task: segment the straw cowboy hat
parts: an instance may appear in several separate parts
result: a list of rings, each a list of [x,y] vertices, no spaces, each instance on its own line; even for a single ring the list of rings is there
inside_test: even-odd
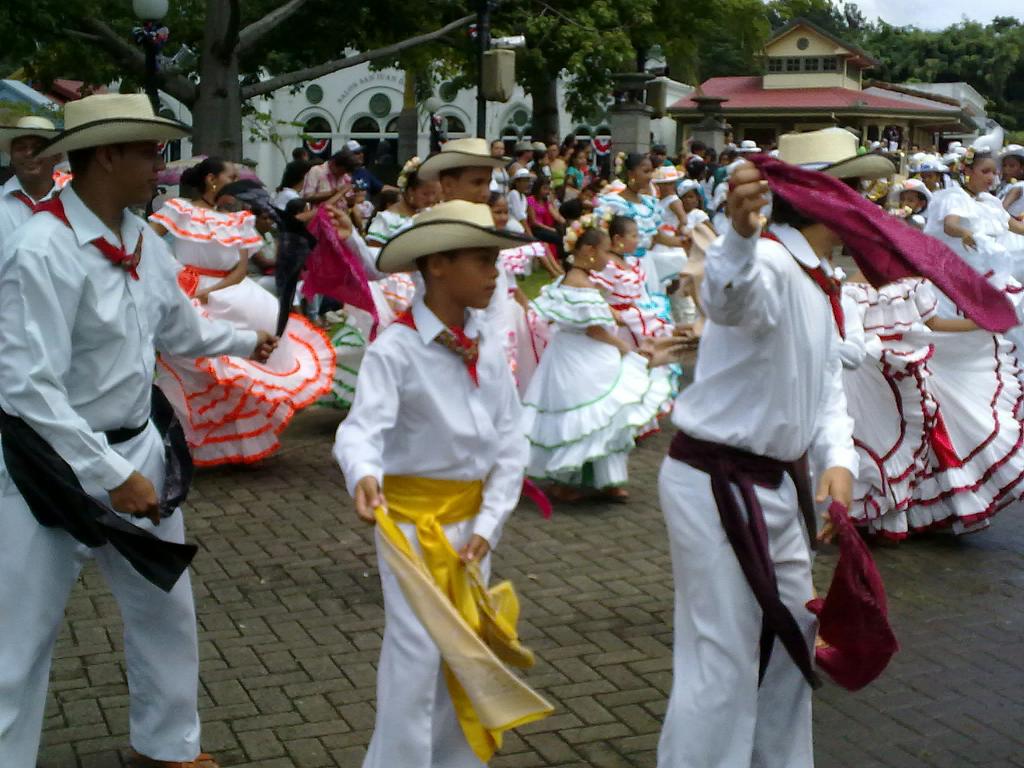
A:
[[[879,179],[895,173],[895,165],[884,156],[876,154],[857,155],[858,141],[853,134],[841,128],[827,128],[811,132],[782,134],[779,138],[779,159],[785,162],[825,173],[837,178]]]
[[[39,152],[42,156],[113,144],[148,141],[162,142],[185,137],[192,131],[188,126],[178,121],[156,116],[148,96],[141,94],[96,94],[65,104],[64,130]]]
[[[35,136],[50,140],[57,136],[60,132],[51,121],[45,118],[36,116],[26,116],[18,119],[14,126],[0,126],[0,150],[10,155],[11,145],[15,139],[28,136]]]
[[[491,157],[489,144],[483,138],[463,138],[449,141],[442,146],[441,151],[426,158],[420,166],[418,172],[419,178],[426,181],[436,181],[441,171],[464,167],[480,167],[495,168],[504,166],[507,161],[503,158]]]
[[[494,226],[491,210],[488,205],[459,200],[453,200],[436,205],[415,216],[410,227],[403,230],[385,245],[378,256],[377,267],[381,272],[390,273],[415,270],[415,261],[424,256],[458,250],[476,248],[507,248],[531,242],[531,238],[498,229]]]

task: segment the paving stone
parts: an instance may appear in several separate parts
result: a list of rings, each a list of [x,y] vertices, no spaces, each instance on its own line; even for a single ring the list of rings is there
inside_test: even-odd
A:
[[[382,602],[371,531],[357,523],[329,450],[338,414],[315,409],[299,415],[284,438],[284,450],[255,467],[200,471],[186,516],[189,538],[201,547],[193,569],[201,648],[203,744],[228,768],[355,768],[361,763],[373,726],[377,658],[383,629]],[[668,442],[664,434],[637,448],[631,460],[631,500],[628,506],[588,503],[558,510],[547,522],[526,504],[512,517],[495,559],[495,577],[514,579],[522,602],[522,636],[537,652],[538,663],[525,677],[557,706],[554,716],[509,734],[491,768],[652,768],[671,678],[672,575],[663,520],[657,505],[657,473]],[[889,590],[891,617],[903,648],[883,678],[855,695],[828,684],[815,696],[816,768],[1024,768],[1024,518],[1004,512],[988,531],[960,539],[929,535],[874,553]],[[97,569],[88,564],[67,606],[66,621],[55,652],[39,768],[120,768],[128,746],[128,702],[119,611]],[[827,547],[816,557],[815,578],[820,591],[826,589],[836,553]]]

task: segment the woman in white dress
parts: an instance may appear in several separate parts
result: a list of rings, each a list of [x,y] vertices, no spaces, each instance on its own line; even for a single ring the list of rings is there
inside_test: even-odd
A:
[[[1011,216],[1019,219],[1024,216],[1024,146],[1012,143],[1001,152],[999,169],[1001,184],[998,195],[1004,207]]]
[[[858,375],[848,372],[845,378],[849,409],[855,421],[854,437],[861,454],[860,486],[871,486],[860,491],[850,514],[872,531],[889,538],[900,539],[912,532],[944,527],[958,534],[986,527],[992,514],[1019,501],[1024,490],[1024,426],[1018,417],[1022,401],[1021,370],[1009,341],[978,329],[970,320],[938,318],[939,294],[927,279],[909,278],[875,289],[856,274],[846,285],[843,292],[857,301],[870,352]]]
[[[330,388],[336,355],[324,334],[301,316],[292,314],[277,349],[265,365],[234,357],[185,359],[163,354],[158,362],[157,382],[177,411],[197,466],[256,461],[279,449],[279,435],[297,411],[309,405]],[[171,236],[171,248],[182,267],[178,282],[202,312],[244,328],[274,333],[278,314],[278,299],[247,277],[248,254],[264,243],[254,226],[255,218],[250,211],[231,213],[214,210],[217,191],[228,183],[233,169],[217,158],[208,158],[182,174],[182,187],[194,190],[194,198],[171,198],[149,218],[156,232]]]
[[[606,233],[596,227],[583,232],[576,241],[566,274],[543,288],[533,307],[554,326],[553,336],[524,397],[524,428],[531,444],[527,476],[554,481],[553,497],[566,502],[582,498],[582,492],[573,487],[587,486],[595,488],[608,500],[623,502],[629,497],[624,487],[628,479],[628,457],[638,434],[653,420],[670,394],[669,380],[663,369],[648,370],[648,361],[616,335],[616,323],[609,304],[591,281],[590,271],[602,271],[607,261],[610,242]]]
[[[991,194],[997,175],[996,161],[991,153],[969,150],[964,159],[963,183],[933,198],[924,232],[944,241],[978,272],[1008,275],[1020,282],[1024,277],[1024,241],[1011,236],[1024,234],[1024,222],[1012,217],[998,198]]]

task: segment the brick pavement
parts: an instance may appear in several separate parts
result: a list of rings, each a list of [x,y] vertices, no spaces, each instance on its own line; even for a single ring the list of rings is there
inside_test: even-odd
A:
[[[373,723],[374,671],[382,627],[382,606],[369,530],[357,524],[328,451],[338,414],[315,410],[299,415],[282,452],[257,467],[224,469],[200,474],[187,518],[190,537],[202,547],[193,572],[201,630],[203,746],[232,768],[358,768]],[[654,766],[657,737],[670,682],[671,580],[665,533],[656,502],[656,473],[666,442],[661,437],[638,449],[631,462],[633,499],[628,506],[590,505],[560,511],[547,523],[526,506],[513,517],[497,555],[496,574],[515,580],[523,600],[523,634],[540,659],[528,678],[559,706],[555,716],[510,735],[494,768]],[[904,648],[881,681],[857,695],[828,686],[815,697],[816,748],[818,768],[1024,767],[1024,518],[1004,514],[990,531],[959,540],[931,537],[875,553],[889,588],[893,620]],[[55,661],[40,767],[47,768],[115,768],[127,743],[127,700],[117,608],[94,567],[89,566],[73,595]],[[815,573],[824,588],[835,554],[824,552]]]

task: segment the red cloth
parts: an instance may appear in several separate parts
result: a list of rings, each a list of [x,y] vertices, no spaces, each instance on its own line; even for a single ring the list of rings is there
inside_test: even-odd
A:
[[[903,277],[919,276],[929,279],[972,320],[986,330],[1001,333],[1019,324],[1014,309],[1003,293],[985,280],[944,243],[911,227],[868,200],[840,180],[819,172],[807,170],[761,154],[746,158],[758,167],[774,194],[783,198],[802,214],[823,223],[838,234],[869,282],[877,288]]]
[[[134,280],[140,280],[137,268],[141,260],[141,251],[130,253],[109,243],[105,238],[99,237],[89,242],[96,247],[104,257],[113,264],[127,271]],[[33,209],[35,213],[46,212],[51,214],[70,228],[71,226],[61,201],[59,197],[54,197],[37,205]],[[140,244],[142,236],[140,233]]]
[[[28,207],[34,213],[36,209],[36,203],[27,194],[20,190],[16,190],[11,194],[17,199]]]
[[[325,206],[321,206],[308,225],[308,230],[316,240],[316,244],[308,255],[305,265],[306,269],[302,292],[307,299],[321,295],[366,311],[372,315],[374,321],[371,338],[375,335],[379,319],[374,301],[369,288],[366,272],[359,255],[353,252],[346,243],[342,241]]]
[[[838,684],[852,691],[860,690],[881,675],[899,646],[888,620],[887,603],[883,582],[867,547],[855,528],[844,507],[834,502],[829,509],[829,514],[838,536],[839,560],[826,597],[810,601],[806,608],[819,617],[819,635],[828,646],[816,649],[817,664]]]
[[[479,386],[477,366],[479,358],[479,344],[477,340],[471,339],[467,336],[462,328],[445,328],[436,336],[435,341],[461,358],[475,386]],[[395,322],[416,330],[416,324],[411,312],[407,310],[396,317]]]

